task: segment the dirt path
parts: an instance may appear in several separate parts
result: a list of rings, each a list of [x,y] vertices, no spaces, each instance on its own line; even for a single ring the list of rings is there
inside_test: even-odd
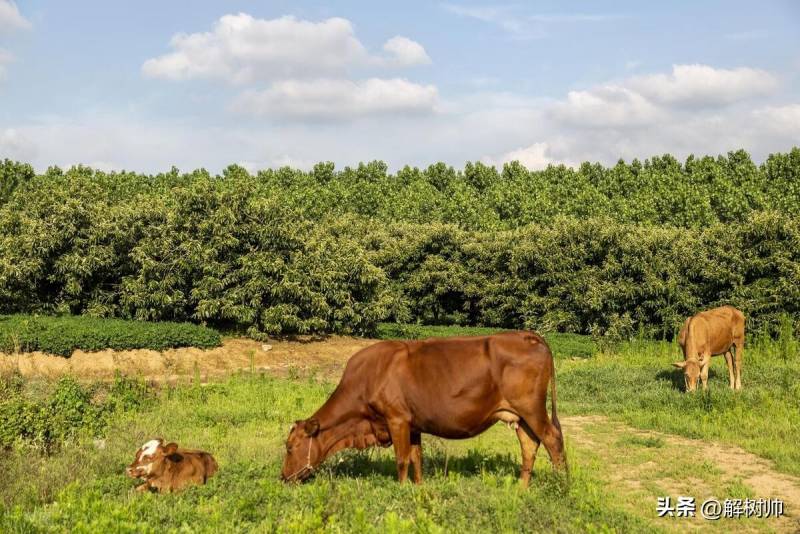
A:
[[[85,352],[77,349],[69,359],[38,352],[7,355],[0,352],[0,376],[17,372],[26,377],[56,378],[68,374],[84,379],[97,380],[107,380],[113,378],[115,370],[127,375],[140,376],[156,382],[175,382],[184,377],[193,377],[197,374],[204,382],[210,378],[223,376],[240,369],[252,370],[283,376],[294,374],[316,374],[324,378],[338,377],[347,359],[358,350],[375,342],[375,340],[334,336],[321,340],[261,343],[249,339],[235,338],[225,339],[222,346],[212,349],[182,348],[163,351],[139,350]]]
[[[631,510],[647,517],[656,518],[657,497],[670,496],[674,504],[678,496],[691,496],[696,498],[698,509],[696,518],[666,518],[658,520],[658,524],[672,530],[690,530],[714,528],[741,531],[757,531],[800,532],[800,479],[775,471],[770,462],[740,448],[707,441],[695,440],[669,434],[640,430],[601,416],[573,416],[562,418],[562,425],[570,447],[574,447],[597,463],[609,481],[611,489],[622,495]],[[721,500],[746,497],[755,498],[777,498],[784,502],[784,516],[778,519],[734,519],[710,521],[700,518],[699,507],[707,498]]]
[[[694,496],[699,504],[709,498],[781,498],[785,504],[783,518],[716,521],[708,521],[699,517],[660,519],[658,524],[670,530],[723,529],[741,531],[761,531],[800,532],[800,479],[776,472],[769,462],[739,448],[667,434],[639,430],[600,416],[574,416],[561,418],[569,447],[577,453],[576,463],[584,469],[596,470],[609,484],[609,490],[624,500],[623,505],[633,513],[651,519],[655,519],[657,497]],[[347,360],[351,355],[376,341],[347,337],[331,337],[324,340],[262,343],[246,339],[226,339],[221,347],[208,350],[185,348],[160,352],[148,350],[84,352],[76,351],[70,359],[38,353],[7,355],[0,353],[0,375],[17,372],[27,377],[55,378],[68,373],[83,379],[100,380],[112,379],[116,370],[158,382],[175,382],[198,376],[204,381],[243,369],[283,376],[316,376],[330,380],[338,379]]]

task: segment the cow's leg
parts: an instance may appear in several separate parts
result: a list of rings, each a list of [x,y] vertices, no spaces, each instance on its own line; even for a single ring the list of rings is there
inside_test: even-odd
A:
[[[701,360],[700,379],[701,380],[703,389],[707,391],[707,386],[709,371],[711,360],[711,354],[710,353],[706,354],[702,354],[700,360]]]
[[[413,482],[419,485],[422,481],[422,458],[421,437],[421,433],[411,433],[411,439],[410,460],[413,467]]]
[[[742,363],[744,351],[744,341],[742,338],[735,346],[734,356],[735,368],[735,389],[739,391],[742,387],[741,382],[741,373]]]
[[[518,405],[514,406],[516,412],[521,415],[524,421],[533,431],[547,450],[554,468],[561,469],[566,469],[566,463],[564,451],[564,444],[562,432],[549,419],[544,402],[540,402],[532,406],[533,402],[527,401]]]
[[[522,457],[522,463],[520,477],[520,482],[523,487],[528,487],[540,442],[538,438],[530,428],[524,421],[520,421],[516,429],[517,436],[520,442]]]
[[[411,455],[411,439],[410,426],[404,421],[389,421],[389,430],[394,448],[399,482],[403,482],[407,479],[409,466]]]
[[[733,349],[730,349],[724,354],[728,370],[729,376],[729,384],[731,389],[735,389],[735,376],[733,360],[733,356],[731,350]]]

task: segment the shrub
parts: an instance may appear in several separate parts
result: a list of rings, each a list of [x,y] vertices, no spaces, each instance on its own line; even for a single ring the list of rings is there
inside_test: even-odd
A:
[[[720,303],[737,305],[747,314],[750,328],[777,331],[781,313],[800,320],[799,147],[786,154],[773,154],[759,167],[742,150],[719,157],[688,158],[683,164],[669,155],[607,167],[585,163],[575,170],[560,166],[532,172],[514,162],[499,170],[480,164],[468,164],[462,172],[440,163],[423,169],[405,167],[392,176],[381,161],[335,171],[331,164],[318,164],[310,173],[286,168],[251,174],[236,165],[213,177],[203,170],[181,175],[176,169],[154,176],[98,172],[81,166],[21,179],[0,211],[0,312],[86,315],[157,321],[187,321],[233,326],[254,336],[300,333],[371,334],[381,320],[593,333],[604,338],[625,338],[636,332],[669,338],[685,316]]]
[[[23,381],[20,377],[0,378],[0,448],[9,447],[18,440],[47,451],[66,441],[74,440],[81,435],[93,437],[100,436],[115,414],[140,408],[154,398],[150,389],[143,381],[124,377],[118,374],[111,384],[82,385],[71,377],[63,377],[57,381],[47,394],[39,392],[34,384]]]
[[[40,351],[69,357],[74,350],[96,351],[110,348],[115,350],[138,349],[163,350],[169,348],[191,346],[205,348],[221,345],[220,333],[210,328],[186,323],[174,323],[168,322],[154,323],[139,321],[72,316],[55,316],[6,315],[0,317],[0,351],[8,353],[18,351]]]

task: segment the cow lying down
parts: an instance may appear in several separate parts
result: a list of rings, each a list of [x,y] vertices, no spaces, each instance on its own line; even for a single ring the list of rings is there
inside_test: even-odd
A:
[[[327,458],[342,449],[393,445],[399,481],[407,480],[409,466],[413,467],[413,482],[420,483],[422,478],[421,434],[425,433],[450,439],[468,438],[480,434],[500,420],[515,428],[522,452],[521,483],[527,487],[539,444],[544,444],[555,467],[566,468],[563,437],[556,410],[556,392],[553,357],[544,339],[536,333],[521,331],[484,336],[431,339],[419,341],[383,341],[361,350],[348,361],[340,382],[328,400],[312,416],[293,425],[288,436],[281,478],[286,481],[305,480]],[[546,405],[549,390],[553,412],[549,418]]]
[[[180,490],[191,484],[203,484],[218,471],[218,466],[211,454],[203,451],[182,449],[175,443],[164,444],[163,439],[154,439],[144,444],[136,453],[135,459],[126,469],[126,475],[132,478],[140,478],[146,481],[135,489],[139,491],[155,490],[162,493]]]

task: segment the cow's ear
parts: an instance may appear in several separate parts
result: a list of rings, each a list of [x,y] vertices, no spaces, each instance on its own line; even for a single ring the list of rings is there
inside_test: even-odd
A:
[[[674,362],[672,365],[677,368],[681,369],[685,368],[686,364],[685,360],[680,362]]]
[[[164,455],[169,456],[177,452],[178,446],[176,443],[172,442],[164,446]]]
[[[310,418],[304,422],[304,430],[307,435],[312,437],[318,434],[320,429],[319,421],[314,418]]]

